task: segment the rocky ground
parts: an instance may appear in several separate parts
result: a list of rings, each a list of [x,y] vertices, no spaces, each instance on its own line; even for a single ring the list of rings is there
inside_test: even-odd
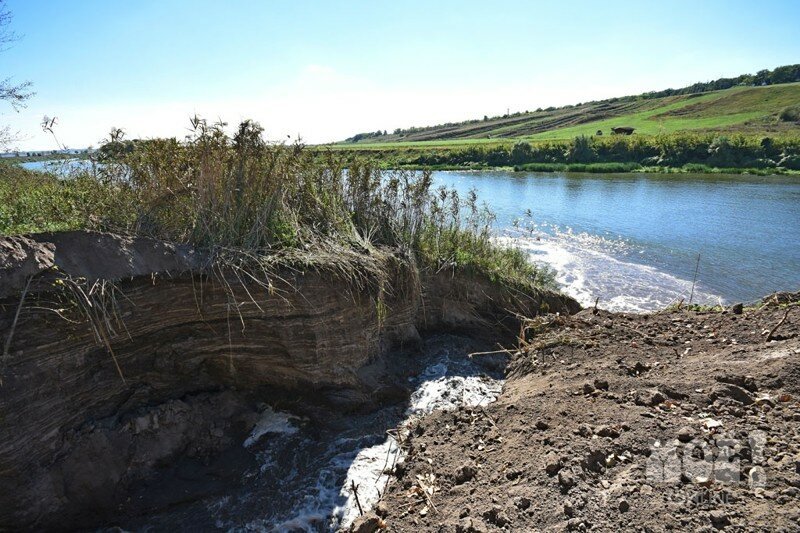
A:
[[[483,407],[435,413],[419,421],[403,444],[408,458],[395,469],[396,478],[375,511],[380,516],[365,516],[353,525],[356,531],[372,531],[380,526],[392,531],[452,531],[456,532],[566,530],[586,531],[743,530],[800,531],[800,294],[773,297],[757,309],[736,307],[723,311],[674,310],[646,315],[616,314],[588,309],[572,316],[529,323],[523,349],[512,354],[504,392],[496,403]]]

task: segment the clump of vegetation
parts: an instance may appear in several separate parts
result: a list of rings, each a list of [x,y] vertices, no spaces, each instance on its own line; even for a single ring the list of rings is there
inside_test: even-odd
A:
[[[596,154],[592,137],[582,135],[575,138],[574,141],[570,144],[565,156],[569,162],[580,163],[589,163],[595,160]]]
[[[787,122],[800,122],[800,105],[793,106],[789,106],[782,110],[779,116],[780,120]]]
[[[3,167],[0,173],[0,234],[53,230],[97,228],[179,242],[222,253],[242,252],[251,257],[280,257],[294,261],[323,264],[335,255],[379,256],[389,249],[427,269],[469,269],[503,282],[554,286],[552,274],[533,265],[522,251],[499,246],[493,240],[491,212],[472,193],[463,199],[456,191],[434,187],[430,172],[385,171],[369,159],[307,149],[300,144],[288,145],[265,142],[260,125],[245,120],[233,136],[226,135],[223,124],[211,124],[197,118],[192,121],[193,132],[184,142],[168,138],[124,143],[118,130],[100,152],[102,159],[96,171],[64,179]]]
[[[512,146],[507,144],[455,146],[451,148],[437,147],[410,147],[401,149],[371,151],[381,158],[385,166],[445,169],[458,168],[514,167],[522,170],[565,171],[569,165],[571,171],[622,172],[647,168],[679,168],[688,164],[724,169],[770,169],[777,173],[795,169],[797,159],[800,155],[800,136],[785,134],[773,136],[735,134],[727,135],[683,132],[656,135],[608,136],[597,137],[579,136],[571,140],[518,141]],[[578,165],[585,165],[585,170],[580,170]]]
[[[69,230],[88,227],[99,221],[101,217],[111,218],[125,225],[132,222],[130,206],[131,196],[128,191],[102,183],[88,174],[77,175],[71,179],[60,179],[50,174],[28,171],[16,165],[0,161],[0,234],[10,235],[34,232]]]

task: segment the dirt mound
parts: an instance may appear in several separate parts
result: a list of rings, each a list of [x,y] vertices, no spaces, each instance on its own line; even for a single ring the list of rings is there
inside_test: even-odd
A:
[[[392,531],[427,531],[648,530],[799,530],[800,526],[800,311],[797,295],[782,295],[761,308],[715,312],[675,311],[640,316],[587,310],[557,323],[541,323],[539,332],[529,337],[530,347],[513,355],[504,392],[497,402],[484,408],[435,413],[422,421],[403,445],[409,454],[377,510]]]

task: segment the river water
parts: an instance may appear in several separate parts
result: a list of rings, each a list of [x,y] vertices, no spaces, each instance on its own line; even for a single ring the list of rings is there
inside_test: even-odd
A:
[[[500,238],[524,249],[536,260],[556,268],[562,289],[585,305],[591,305],[598,296],[601,306],[611,310],[640,312],[658,309],[682,299],[709,304],[753,301],[775,290],[800,290],[800,176],[772,176],[680,174],[566,174],[491,171],[479,172],[434,172],[435,183],[455,188],[463,195],[472,190],[495,211]],[[697,283],[692,296],[692,284],[697,270]]]
[[[377,503],[389,480],[387,472],[403,458],[399,443],[408,434],[416,419],[436,410],[448,410],[463,406],[484,406],[494,401],[503,389],[503,366],[486,356],[467,357],[470,352],[481,347],[468,338],[451,335],[440,335],[427,338],[423,349],[394,356],[411,358],[402,363],[408,372],[407,388],[414,391],[407,402],[385,405],[370,412],[332,413],[311,420],[284,410],[264,405],[260,419],[241,446],[256,459],[234,473],[236,481],[225,485],[218,495],[203,496],[199,501],[186,496],[186,503],[123,525],[127,531],[198,530],[277,532],[330,532],[346,527],[360,515],[359,504],[365,512]]]

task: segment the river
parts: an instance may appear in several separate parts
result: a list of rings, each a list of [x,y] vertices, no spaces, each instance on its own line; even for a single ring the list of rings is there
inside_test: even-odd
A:
[[[800,176],[709,175],[703,174],[564,174],[492,171],[434,172],[434,183],[455,188],[463,195],[474,189],[479,199],[486,202],[497,216],[496,227],[503,240],[524,248],[533,259],[554,267],[564,291],[588,306],[599,296],[601,306],[610,310],[635,312],[655,310],[681,300],[707,304],[750,302],[776,290],[800,290]],[[693,295],[691,291],[696,270],[697,283]]]

